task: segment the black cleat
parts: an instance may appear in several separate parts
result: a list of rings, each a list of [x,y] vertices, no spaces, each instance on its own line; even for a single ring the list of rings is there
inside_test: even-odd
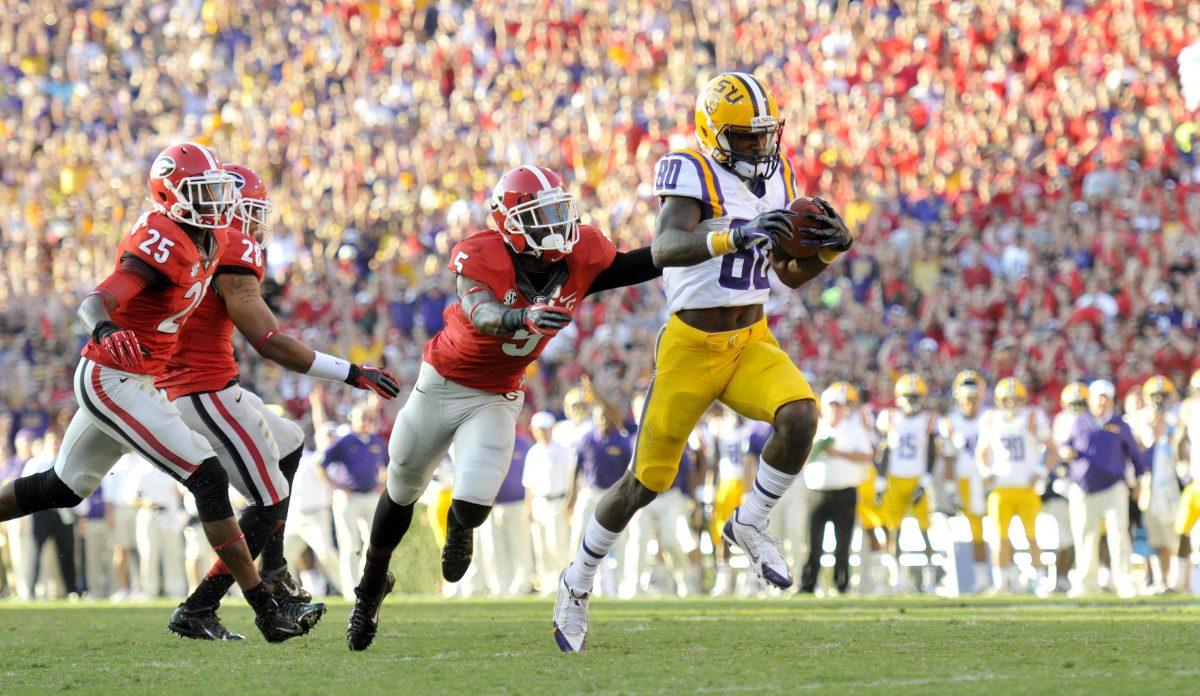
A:
[[[292,599],[301,603],[312,603],[313,596],[306,590],[293,578],[286,565],[262,575],[262,579],[269,592],[277,597],[286,595]]]
[[[445,580],[449,582],[458,582],[463,577],[470,566],[473,553],[473,534],[474,530],[457,524],[451,519],[447,532],[447,539],[442,551],[442,573]]]
[[[167,626],[169,631],[179,636],[192,639],[218,641],[240,641],[244,640],[243,636],[229,631],[222,624],[216,614],[215,607],[196,610],[190,609],[184,604],[180,604],[172,614]]]
[[[256,625],[268,642],[283,642],[297,636],[305,635],[318,623],[327,609],[324,603],[309,604],[297,601],[288,596],[282,596],[272,599],[271,605],[256,616]]]
[[[395,581],[394,575],[388,570],[386,577],[386,582],[381,592],[373,597],[366,596],[359,587],[355,589],[356,601],[349,618],[347,633],[348,647],[353,651],[362,651],[369,647],[377,633],[382,602],[385,597],[392,591]]]

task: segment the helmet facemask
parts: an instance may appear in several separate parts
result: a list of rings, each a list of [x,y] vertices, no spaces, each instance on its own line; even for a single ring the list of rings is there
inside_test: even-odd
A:
[[[953,396],[959,407],[965,413],[977,413],[981,404],[982,396],[982,392],[981,385],[976,381],[972,379],[965,380],[954,389]]]
[[[174,193],[176,201],[166,212],[172,218],[197,227],[212,229],[229,226],[233,221],[238,197],[236,179],[224,170],[216,169],[182,179],[178,188],[168,179],[163,179],[162,184]]]
[[[273,211],[273,205],[270,201],[256,198],[241,197],[235,206],[233,215],[235,219],[241,222],[243,232],[253,237],[264,245],[268,243],[271,231],[269,219]]]
[[[716,134],[717,149],[716,158],[721,161],[735,174],[742,178],[750,180],[764,180],[773,176],[779,165],[780,146],[784,122],[769,116],[753,117],[750,127],[727,125]],[[756,149],[734,148],[734,141],[743,141],[752,139],[761,139]]]
[[[560,188],[535,193],[532,198],[504,210],[506,232],[524,237],[527,249],[540,256],[546,253],[557,258],[570,254],[580,237],[577,211],[572,194]]]
[[[911,415],[920,411],[921,405],[921,395],[916,392],[907,392],[897,395],[896,400],[897,404],[903,413],[907,415]]]

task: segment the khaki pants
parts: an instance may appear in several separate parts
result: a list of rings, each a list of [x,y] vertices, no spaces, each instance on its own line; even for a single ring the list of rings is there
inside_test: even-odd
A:
[[[490,593],[494,596],[517,596],[527,593],[531,587],[532,575],[532,554],[530,528],[523,521],[523,501],[495,505],[480,530],[484,576]]]
[[[136,529],[137,547],[140,563],[141,592],[150,599],[161,595],[174,599],[181,599],[187,595],[187,583],[185,571],[185,543],[183,534],[184,514],[175,510],[162,511],[147,507],[138,509],[136,516]]]
[[[361,577],[364,551],[369,540],[371,525],[379,494],[372,492],[361,493],[337,490],[332,493],[332,510],[337,541],[339,549],[339,564],[342,595],[347,599],[355,599],[354,589]]]
[[[554,499],[535,497],[531,499],[531,519],[530,528],[535,571],[540,590],[545,591],[557,587],[557,574],[569,561],[567,555],[569,551],[568,541],[569,527],[566,515],[566,497]]]
[[[1072,533],[1076,550],[1076,566],[1078,575],[1074,589],[1078,593],[1094,593],[1099,591],[1098,573],[1101,527],[1105,527],[1109,550],[1113,587],[1119,593],[1130,592],[1129,568],[1131,545],[1128,529],[1129,488],[1125,483],[1120,482],[1100,492],[1087,493],[1077,485],[1071,485],[1068,495]]]

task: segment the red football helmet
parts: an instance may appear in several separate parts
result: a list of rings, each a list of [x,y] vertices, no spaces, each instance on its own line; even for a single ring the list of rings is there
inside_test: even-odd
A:
[[[571,252],[579,237],[578,216],[572,194],[566,190],[560,177],[550,169],[532,165],[523,165],[504,174],[494,188],[490,202],[493,219],[507,243],[518,253],[530,252],[550,262],[558,261]]]
[[[236,164],[226,164],[223,169],[234,177],[236,187],[241,195],[234,209],[234,226],[246,233],[264,241],[269,233],[270,227],[268,219],[274,208],[268,198],[265,184],[257,173],[248,167]]]
[[[192,142],[185,142],[168,147],[158,155],[151,166],[149,186],[154,206],[173,220],[203,228],[216,228],[228,226],[232,221],[237,198],[235,178],[223,169],[220,162],[209,148]]]

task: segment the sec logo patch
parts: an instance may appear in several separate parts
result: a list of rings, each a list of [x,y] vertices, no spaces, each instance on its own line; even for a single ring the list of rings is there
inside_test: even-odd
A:
[[[503,301],[504,305],[510,307],[514,305],[517,300],[517,292],[513,289],[509,289],[505,294]]]

